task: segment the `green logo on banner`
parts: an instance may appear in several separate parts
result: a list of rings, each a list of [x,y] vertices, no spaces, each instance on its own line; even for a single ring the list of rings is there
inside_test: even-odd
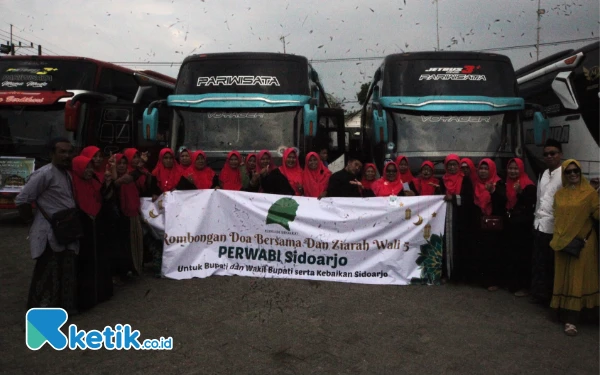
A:
[[[285,228],[285,229],[290,230],[289,223],[294,221],[296,217],[296,212],[299,206],[297,202],[290,198],[281,198],[274,203],[269,209],[268,214],[266,220],[266,224],[278,224]]]

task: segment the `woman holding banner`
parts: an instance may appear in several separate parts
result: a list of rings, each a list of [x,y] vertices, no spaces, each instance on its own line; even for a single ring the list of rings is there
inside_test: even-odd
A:
[[[206,164],[206,154],[200,150],[191,154],[191,165],[182,174],[182,178],[181,178],[176,190],[212,189],[219,187],[219,182],[216,173]]]
[[[223,167],[219,176],[219,187],[224,190],[240,191],[243,187],[242,182],[242,172],[240,168],[240,164],[242,159],[241,155],[238,151],[230,151],[226,158],[225,163]]]
[[[389,161],[384,168],[384,175],[372,184],[372,189],[375,196],[380,197],[414,195],[413,191],[406,192],[404,189],[403,182],[399,175],[398,171],[399,169],[396,163]]]
[[[290,195],[300,196],[304,194],[304,188],[302,184],[303,180],[303,171],[298,162],[297,153],[296,148],[289,148],[284,151],[282,164],[279,168],[275,169],[266,176],[261,179],[261,185],[264,192],[269,194]]]

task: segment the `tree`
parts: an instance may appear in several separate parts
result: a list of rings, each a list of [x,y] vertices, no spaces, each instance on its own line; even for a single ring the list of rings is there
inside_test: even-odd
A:
[[[326,93],[327,102],[329,103],[330,108],[340,109],[344,109],[342,107],[342,102],[340,99],[329,93]]]
[[[356,94],[357,96],[358,101],[361,106],[364,105],[365,102],[367,98],[367,95],[369,87],[370,86],[369,83],[363,83],[361,86],[360,91]]]

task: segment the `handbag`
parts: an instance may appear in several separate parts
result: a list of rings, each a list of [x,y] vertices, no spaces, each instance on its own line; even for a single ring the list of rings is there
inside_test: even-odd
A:
[[[84,236],[84,230],[79,215],[79,208],[71,208],[58,211],[50,217],[47,214],[36,201],[36,205],[42,214],[51,225],[56,241],[61,245],[66,245],[74,242],[80,239]]]
[[[588,233],[585,238],[575,238],[561,250],[561,251],[566,253],[571,256],[578,258],[580,253],[586,244],[589,237],[592,232],[592,228]]]
[[[485,231],[502,231],[503,229],[503,219],[505,219],[501,216],[489,215],[482,215],[480,225],[481,223],[481,229]]]

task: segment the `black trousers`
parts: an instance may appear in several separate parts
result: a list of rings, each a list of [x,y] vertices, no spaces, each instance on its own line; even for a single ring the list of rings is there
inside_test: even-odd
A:
[[[554,251],[550,246],[553,235],[534,230],[534,237],[533,244],[531,284],[530,293],[531,297],[543,304],[549,306],[553,294],[554,276]]]

